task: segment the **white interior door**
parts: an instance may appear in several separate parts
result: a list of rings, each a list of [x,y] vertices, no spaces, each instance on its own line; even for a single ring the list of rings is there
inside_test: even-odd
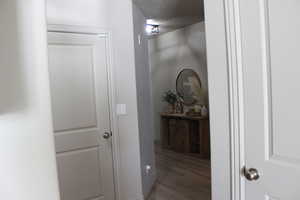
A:
[[[48,33],[49,41],[49,67],[53,117],[53,126],[54,126],[60,189],[62,200],[114,200],[112,156],[112,147],[110,138],[104,138],[104,133],[110,133],[110,126],[107,67],[106,38],[98,35],[59,33]]]
[[[245,142],[245,148],[246,168],[256,168],[261,177],[256,181],[246,181],[246,200],[300,200],[300,104],[300,10],[300,1],[296,0],[240,0],[241,32],[244,92]],[[254,170],[251,175],[255,175]]]

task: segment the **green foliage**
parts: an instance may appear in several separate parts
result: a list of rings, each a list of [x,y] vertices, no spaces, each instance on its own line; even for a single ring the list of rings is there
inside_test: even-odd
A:
[[[173,105],[178,101],[178,97],[177,94],[169,90],[170,91],[165,92],[162,98],[164,102],[166,102],[172,105]]]

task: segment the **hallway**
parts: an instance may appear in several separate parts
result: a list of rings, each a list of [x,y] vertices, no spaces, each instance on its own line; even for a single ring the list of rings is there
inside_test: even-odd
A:
[[[148,200],[211,200],[211,185],[210,166],[210,162],[207,160],[203,160],[194,156],[191,156],[173,152],[171,151],[162,149],[158,146],[156,146],[156,155],[157,177],[157,181],[156,185],[151,194]]]

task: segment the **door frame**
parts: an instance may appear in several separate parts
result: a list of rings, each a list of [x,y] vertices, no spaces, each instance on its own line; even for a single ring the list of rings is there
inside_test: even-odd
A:
[[[112,54],[111,39],[111,35],[110,31],[100,28],[88,26],[66,25],[54,24],[48,24],[47,29],[48,32],[68,33],[79,34],[97,35],[106,39],[107,44],[106,48],[107,52],[107,57],[108,85],[109,103],[110,109],[109,107],[110,113],[110,122],[111,130],[113,134],[112,141],[112,151],[113,169],[114,183],[115,199],[120,199],[120,171],[119,173],[120,165],[120,159],[119,140],[117,124],[116,105],[116,93],[114,81],[115,80],[113,68]]]
[[[204,0],[206,27],[207,48],[208,70],[209,89],[211,130],[212,164],[212,194],[213,200],[241,200],[245,199],[245,180],[242,174],[242,169],[245,165],[244,140],[244,116],[243,93],[242,55],[241,50],[241,31],[239,13],[239,0]]]

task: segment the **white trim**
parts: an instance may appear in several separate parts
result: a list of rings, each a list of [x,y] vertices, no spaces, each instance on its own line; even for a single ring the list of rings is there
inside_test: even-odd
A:
[[[231,200],[245,200],[245,180],[242,175],[242,169],[245,165],[244,140],[244,116],[243,73],[243,61],[241,47],[242,49],[241,32],[240,20],[239,1],[237,0],[224,0],[225,6],[225,16],[226,32],[227,46],[229,86],[229,102],[230,110],[231,148],[231,195]]]
[[[244,143],[244,114],[243,75],[242,71],[243,67],[242,56],[241,50],[242,46],[240,20],[239,0],[214,0],[216,1],[205,0],[204,4],[207,22],[206,27],[207,39],[208,43],[207,47],[208,53],[209,89],[211,109],[211,130],[213,130],[211,134],[212,148],[212,192],[213,200],[245,200],[245,182],[241,170],[245,164]]]
[[[55,24],[48,24],[47,28],[48,30],[48,32],[55,32],[72,33],[89,34],[108,34],[108,31],[99,27],[87,26],[68,25]]]
[[[115,200],[121,200],[120,193],[120,153],[119,146],[120,148],[119,137],[119,133],[117,124],[116,107],[116,98],[115,81],[113,63],[113,55],[111,45],[112,43],[111,38],[111,34],[109,31],[105,30],[95,27],[79,26],[61,25],[57,25],[50,24],[48,27],[48,32],[74,33],[77,34],[87,34],[98,35],[101,37],[105,37],[106,39],[107,58],[108,88],[109,97],[111,130],[113,134],[112,140],[113,168],[114,178],[114,182]]]
[[[113,158],[114,172],[115,194],[115,199],[117,200],[121,200],[120,185],[121,185],[120,178],[120,166],[121,168],[120,159],[120,150],[119,131],[117,123],[117,119],[118,119],[116,111],[116,88],[115,83],[114,68],[112,44],[111,34],[109,31],[107,34],[108,48],[108,53],[109,56],[108,61],[108,68],[109,96],[110,101],[111,117],[110,115],[111,121],[111,129],[113,133]]]

